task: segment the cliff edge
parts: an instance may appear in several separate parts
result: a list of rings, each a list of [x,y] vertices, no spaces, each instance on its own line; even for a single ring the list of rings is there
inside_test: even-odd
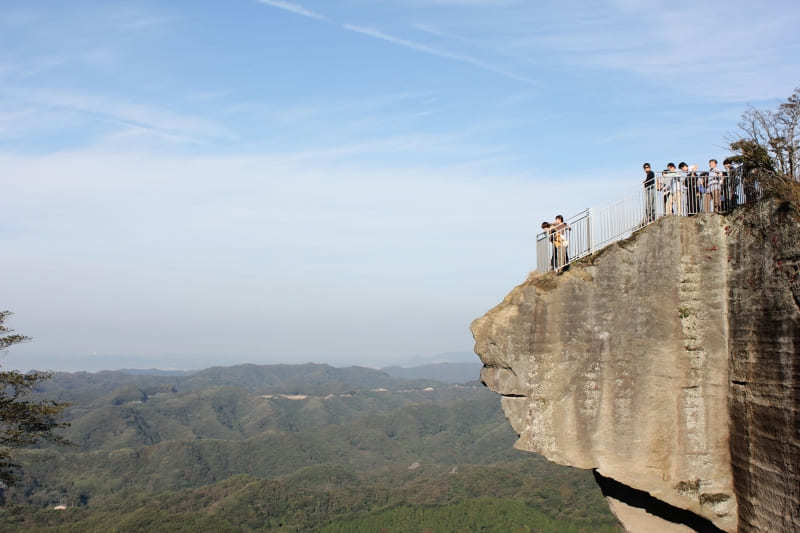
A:
[[[553,462],[593,470],[615,514],[629,531],[799,531],[800,525],[800,215],[795,205],[770,199],[724,216],[666,217],[624,240],[576,263],[564,275],[534,273],[499,304],[472,324],[476,352],[483,362],[482,382],[500,394],[506,417],[519,435],[516,448],[541,454]]]

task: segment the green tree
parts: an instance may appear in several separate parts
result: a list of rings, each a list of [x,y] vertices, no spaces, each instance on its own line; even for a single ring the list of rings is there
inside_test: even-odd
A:
[[[38,383],[50,378],[51,374],[43,372],[32,372],[24,373],[12,370],[1,370],[0,375],[0,480],[7,485],[12,484],[16,479],[15,472],[19,465],[13,462],[12,449],[32,445],[42,441],[60,442],[64,444],[65,440],[54,431],[68,424],[59,421],[59,415],[68,405],[50,401],[31,398],[31,394]],[[6,321],[12,314],[8,311],[0,311],[0,353],[12,346],[30,339],[16,333],[6,325]]]

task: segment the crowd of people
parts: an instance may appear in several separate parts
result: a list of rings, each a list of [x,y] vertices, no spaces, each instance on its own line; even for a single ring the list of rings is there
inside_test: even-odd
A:
[[[730,159],[726,159],[720,168],[717,160],[712,158],[708,162],[708,170],[699,171],[698,166],[681,162],[677,166],[672,162],[657,176],[649,163],[644,163],[643,168],[645,175],[643,182],[645,193],[645,224],[663,214],[693,215],[700,213],[709,213],[725,211],[745,201],[747,197],[756,194],[753,184],[742,183],[738,169]]]
[[[731,160],[726,158],[720,166],[717,160],[712,158],[708,162],[707,170],[699,170],[698,165],[668,163],[663,171],[656,173],[648,162],[643,164],[644,173],[642,203],[631,204],[631,208],[637,213],[628,230],[639,228],[665,215],[693,216],[702,213],[713,213],[726,212],[738,205],[757,199],[760,195],[760,185],[753,177],[745,178],[739,167]],[[560,273],[569,268],[570,256],[570,237],[572,229],[562,215],[557,215],[552,222],[546,221],[541,223],[542,233],[540,240],[548,246],[539,250],[539,254],[549,250],[551,270]],[[587,251],[583,248],[591,249],[592,243],[590,235],[592,224],[588,216],[575,218],[572,223],[582,222],[587,225],[578,227],[577,242],[572,245],[574,255],[580,256]],[[617,227],[618,220],[612,220],[610,226],[606,222],[606,218],[601,218],[599,223],[600,235],[591,235],[601,242],[607,242],[608,237],[603,234],[602,227]],[[643,213],[640,219],[639,212]]]

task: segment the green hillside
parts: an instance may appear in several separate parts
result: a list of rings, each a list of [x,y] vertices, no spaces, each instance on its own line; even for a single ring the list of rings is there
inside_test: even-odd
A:
[[[46,531],[260,530],[267,531],[405,531],[428,528],[433,531],[502,530],[512,521],[520,521],[520,531],[570,531],[615,530],[615,524],[589,472],[560,467],[512,448],[516,438],[500,410],[498,396],[478,385],[459,385],[394,378],[383,372],[362,368],[336,369],[322,365],[260,367],[248,366],[210,369],[189,375],[134,375],[117,372],[94,374],[59,374],[40,393],[74,402],[66,416],[72,424],[64,433],[74,444],[68,448],[50,446],[22,451],[17,457],[24,466],[20,482],[3,493],[5,503],[0,514],[0,530]],[[67,510],[52,510],[57,505],[66,505]]]

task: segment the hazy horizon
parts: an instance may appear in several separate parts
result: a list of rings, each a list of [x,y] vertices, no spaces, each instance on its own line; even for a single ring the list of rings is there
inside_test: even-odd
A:
[[[384,361],[354,360],[331,360],[325,357],[310,357],[305,360],[295,358],[251,359],[227,356],[221,364],[219,359],[212,357],[196,358],[183,354],[150,359],[134,355],[108,357],[100,355],[96,356],[72,356],[53,358],[48,365],[47,358],[39,359],[45,362],[36,366],[14,364],[21,362],[12,357],[8,349],[6,354],[0,357],[0,363],[4,368],[22,371],[85,372],[119,371],[123,370],[134,371],[145,371],[149,370],[164,371],[193,372],[215,367],[228,367],[251,364],[256,365],[287,365],[326,364],[337,368],[362,367],[378,370],[389,367],[413,368],[435,364],[482,364],[475,352],[448,352],[426,355],[417,355]]]

